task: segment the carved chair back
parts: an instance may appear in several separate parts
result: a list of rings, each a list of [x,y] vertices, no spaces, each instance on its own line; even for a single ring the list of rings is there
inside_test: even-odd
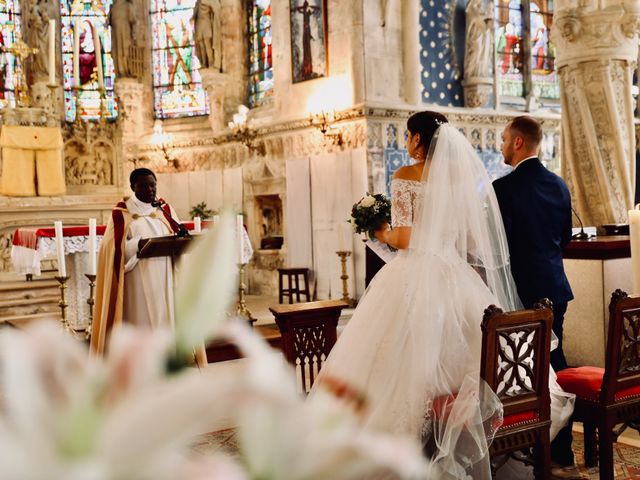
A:
[[[482,324],[483,338],[480,376],[498,396],[503,405],[505,417],[511,415],[533,411],[537,413],[538,420],[544,421],[550,419],[550,404],[548,384],[550,353],[551,329],[553,317],[551,302],[545,299],[535,305],[533,309],[505,313],[499,308],[493,305],[486,309]]]
[[[275,306],[270,308],[282,335],[282,347],[285,358],[295,369],[303,392],[309,392],[323,364],[337,339],[337,325],[342,309],[349,306],[346,302],[336,300],[330,300]]]
[[[640,386],[640,297],[629,297],[626,292],[618,289],[613,293],[609,309],[610,315],[604,375],[600,400],[609,404],[614,402],[616,393],[633,387]]]

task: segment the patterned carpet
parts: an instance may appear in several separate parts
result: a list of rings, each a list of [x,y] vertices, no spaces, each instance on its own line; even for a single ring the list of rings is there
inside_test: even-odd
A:
[[[640,448],[620,443],[615,443],[614,448],[615,476],[616,480],[640,479]],[[584,466],[584,444],[582,434],[574,432],[574,437],[573,446],[576,462],[581,473],[590,479],[599,480],[598,468],[588,469]]]
[[[616,443],[614,447],[615,475],[616,480],[627,480],[636,479],[640,480],[640,448],[631,446],[621,443]],[[234,435],[234,429],[228,429],[217,432],[201,436],[194,442],[193,449],[196,453],[209,454],[218,451],[234,456],[238,453],[238,445]],[[598,480],[599,476],[597,468],[591,469],[584,468],[584,445],[582,433],[574,432],[574,438],[573,447],[575,454],[577,464],[581,473],[586,476],[591,480]]]

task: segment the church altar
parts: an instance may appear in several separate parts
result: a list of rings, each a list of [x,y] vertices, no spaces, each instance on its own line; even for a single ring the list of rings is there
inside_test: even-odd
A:
[[[55,234],[55,230],[52,226],[44,228],[19,228],[14,231],[11,257],[15,272],[21,274],[41,275],[41,260],[56,258]],[[87,253],[89,249],[88,244],[89,226],[68,226],[62,229],[65,254]],[[243,264],[248,264],[253,254],[253,250],[246,229],[243,229],[242,250],[241,256]],[[106,229],[106,225],[98,225],[96,229],[96,236],[97,249],[99,249],[102,237]],[[198,234],[194,230],[195,226],[193,221],[181,223],[193,234]],[[206,232],[206,227],[211,223],[206,221],[201,223],[205,228],[202,232]]]
[[[89,271],[89,227],[85,225],[64,227],[62,230],[68,280],[67,285],[67,302],[66,317],[70,327],[76,330],[81,330],[87,327],[89,320],[87,301],[89,294],[89,284],[84,274]],[[11,258],[15,272],[22,275],[41,275],[41,261],[56,258],[55,230],[53,226],[43,228],[19,228],[14,231]],[[244,227],[241,249],[241,260],[243,264],[249,263],[253,254],[253,250],[246,229]],[[99,249],[107,225],[98,225],[96,229],[96,249]],[[181,223],[195,236],[200,234],[194,231],[195,227],[194,222]],[[213,222],[202,222],[203,229],[202,233],[207,232],[206,227]]]
[[[564,255],[565,270],[575,298],[569,302],[564,322],[563,348],[569,365],[574,366],[590,365],[604,367],[609,318],[609,305],[613,291],[618,288],[632,294],[632,268],[629,236],[619,236],[601,236],[586,240],[574,240],[565,248]]]

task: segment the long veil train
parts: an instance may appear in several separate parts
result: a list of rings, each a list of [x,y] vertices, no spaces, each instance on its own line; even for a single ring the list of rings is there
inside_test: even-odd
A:
[[[322,385],[324,378],[337,378],[362,391],[369,400],[365,423],[371,427],[420,438],[430,455],[432,478],[445,479],[491,479],[488,449],[495,427],[500,424],[502,413],[501,401],[487,388],[481,388],[479,377],[481,338],[480,325],[484,309],[490,304],[497,304],[507,311],[521,308],[510,269],[508,246],[500,212],[490,180],[483,165],[472,146],[454,126],[442,124],[432,142],[422,181],[417,187],[420,192],[414,213],[410,248],[402,251],[376,275],[322,369],[315,385]]]

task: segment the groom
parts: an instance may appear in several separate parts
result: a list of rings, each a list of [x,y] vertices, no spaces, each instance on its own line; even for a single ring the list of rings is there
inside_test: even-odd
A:
[[[511,173],[497,180],[493,184],[502,215],[509,246],[512,272],[520,298],[525,308],[531,308],[535,302],[543,298],[549,298],[553,303],[554,320],[552,329],[558,338],[558,347],[551,352],[551,364],[556,371],[568,368],[562,347],[564,315],[569,301],[574,298],[563,267],[563,248],[571,239],[571,199],[567,186],[561,178],[545,168],[538,158],[538,154],[542,137],[542,129],[536,120],[528,116],[520,116],[511,121],[505,128],[502,135],[502,151],[505,163],[514,168]],[[570,422],[558,435],[552,445],[552,459],[561,466],[566,467],[574,465]],[[559,473],[553,472],[560,478],[576,478]]]

